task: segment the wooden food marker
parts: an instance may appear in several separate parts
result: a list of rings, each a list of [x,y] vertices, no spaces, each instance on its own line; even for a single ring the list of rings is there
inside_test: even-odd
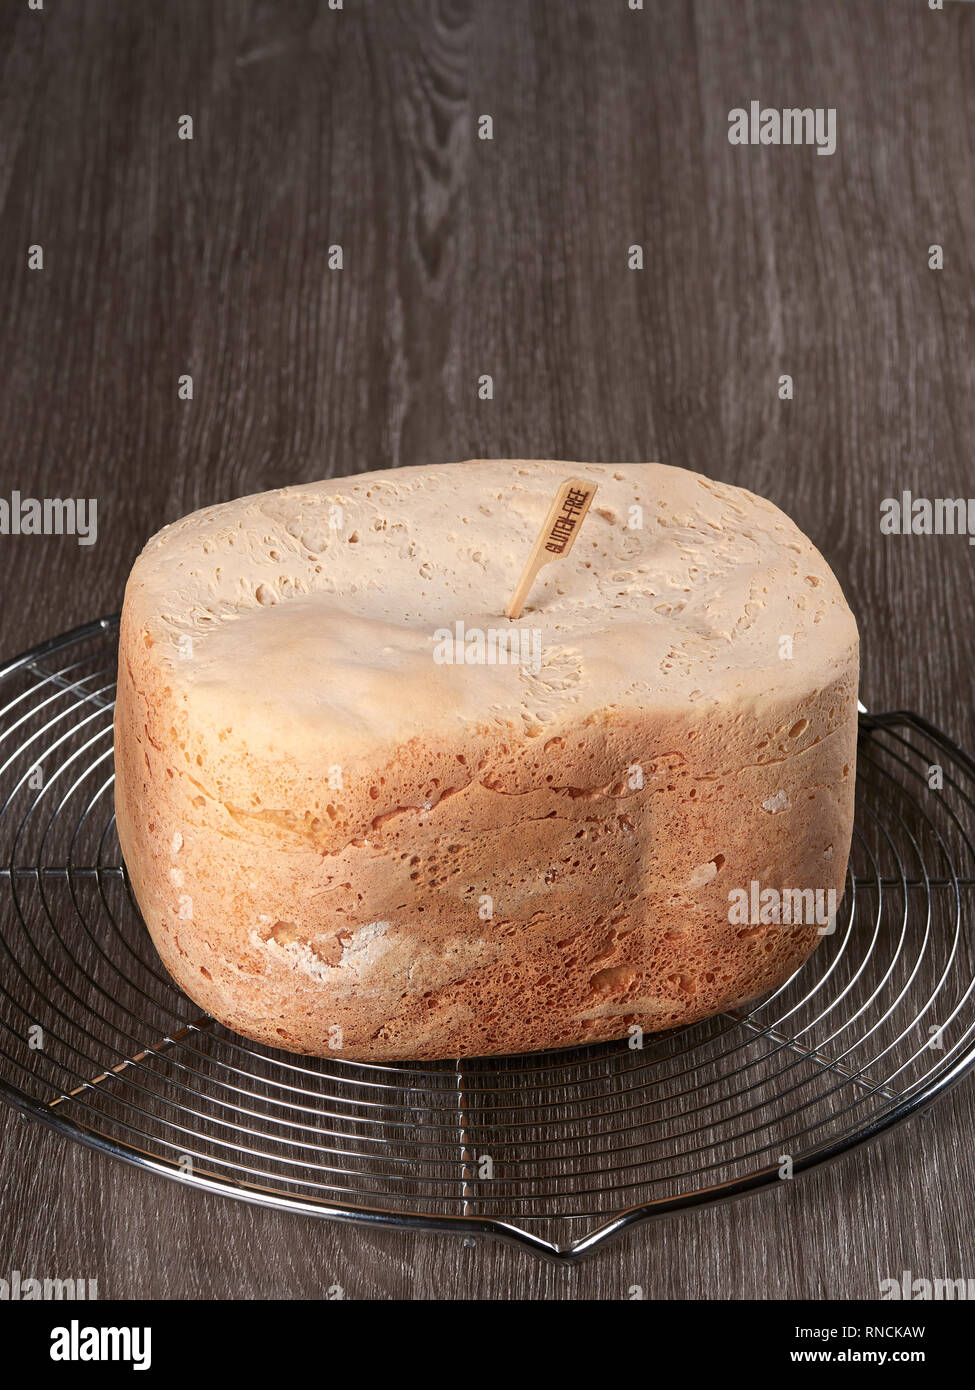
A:
[[[540,569],[551,560],[566,555],[570,551],[597,490],[597,484],[570,477],[559,487],[520,579],[504,612],[508,618],[514,620],[520,616],[532,585]]]

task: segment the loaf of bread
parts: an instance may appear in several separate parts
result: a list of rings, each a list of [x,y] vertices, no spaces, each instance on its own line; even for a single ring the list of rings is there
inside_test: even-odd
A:
[[[779,985],[805,960],[827,929],[822,908],[842,895],[852,828],[857,718],[858,642],[855,621],[825,560],[780,509],[753,494],[674,467],[502,460],[380,471],[274,491],[207,508],[161,530],[136,560],[122,614],[115,734],[117,829],[132,886],[163,964],[196,1004],[242,1035],[291,1051],[358,1059],[432,1059],[547,1049],[674,1028],[751,1000]],[[559,483],[574,475],[599,486],[572,552],[542,569],[517,622],[502,617]]]

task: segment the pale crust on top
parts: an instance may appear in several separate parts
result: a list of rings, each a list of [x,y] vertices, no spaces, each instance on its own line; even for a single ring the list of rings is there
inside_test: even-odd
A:
[[[817,550],[775,506],[747,492],[660,464],[604,465],[507,460],[368,473],[241,499],[188,516],[150,540],[130,575],[123,609],[116,725],[116,806],[120,840],[134,890],[163,963],[195,1002],[241,1034],[290,1050],[360,1059],[433,1058],[535,1050],[679,1026],[759,996],[783,982],[820,940],[817,927],[730,923],[729,891],[743,887],[843,890],[852,825],[858,666],[857,627],[835,579]],[[572,554],[543,570],[517,625],[500,616],[558,482],[574,473],[599,482],[596,500]],[[523,628],[540,632],[539,666],[438,663],[436,634],[460,621],[471,630]]]

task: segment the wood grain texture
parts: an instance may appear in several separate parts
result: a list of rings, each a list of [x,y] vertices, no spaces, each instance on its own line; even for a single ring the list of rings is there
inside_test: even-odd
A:
[[[65,538],[0,538],[1,656],[119,606],[126,572],[143,540],[163,523],[204,504],[277,485],[363,469],[494,455],[667,461],[750,487],[782,505],[829,557],[862,624],[864,700],[873,708],[915,707],[972,747],[973,552],[961,538],[881,538],[879,500],[904,488],[929,496],[975,495],[975,6],[950,3],[938,14],[918,0],[647,0],[641,13],[619,0],[346,0],[342,12],[314,0],[48,1],[41,12],[4,0],[0,17],[0,285],[2,305],[0,493],[99,498],[99,543],[86,549]],[[91,1155],[6,1112],[0,1123],[0,1270],[97,1277],[102,1297],[319,1297],[335,1282],[352,1298],[621,1298],[635,1282],[651,1297],[871,1297],[889,1272],[973,1277],[973,1087],[965,1084],[925,1116],[829,1169],[746,1202],[658,1222],[569,1272],[494,1245],[343,1229],[204,1196]],[[729,146],[727,112],[755,98],[767,106],[835,106],[838,152]],[[44,245],[45,270],[26,270],[29,244]],[[945,245],[945,269],[928,269],[928,245]],[[494,376],[495,400],[477,399],[479,374]],[[626,268],[631,243],[645,247],[644,270]],[[477,117],[493,116],[494,141],[477,139]],[[194,141],[176,139],[181,114],[194,117]],[[176,397],[182,372],[194,376],[193,402]],[[778,400],[779,374],[794,377],[795,399]],[[330,244],[343,245],[344,269],[328,269]]]

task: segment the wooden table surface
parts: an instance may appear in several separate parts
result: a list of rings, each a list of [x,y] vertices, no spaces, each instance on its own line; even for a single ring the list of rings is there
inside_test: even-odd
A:
[[[668,461],[752,488],[785,508],[828,556],[862,625],[862,696],[872,709],[913,707],[975,747],[971,692],[974,553],[960,537],[882,537],[879,501],[905,489],[934,498],[975,494],[975,5],[921,0],[646,0],[641,12],[622,0],[348,0],[336,11],[323,0],[170,0],[155,7],[123,0],[2,0],[0,7],[0,280],[2,291],[0,494],[98,498],[98,541],[0,536],[0,657],[120,606],[125,575],[142,541],[162,524],[215,500],[333,474],[486,455]],[[203,1195],[84,1151],[5,1111],[1,1127],[0,1270],[97,1277],[101,1297],[319,1297],[336,1282],[353,1298],[622,1298],[635,1282],[651,1297],[872,1297],[887,1274],[973,1277],[975,1088],[966,1082],[926,1114],[834,1165],[747,1201],[654,1222],[572,1271],[493,1244],[342,1228]],[[766,107],[836,108],[837,148],[730,145],[728,111],[756,99]],[[494,400],[478,399],[481,375],[494,377]],[[180,375],[193,376],[193,400],[179,399]],[[643,246],[643,270],[628,268],[630,246]],[[44,268],[28,269],[28,247],[40,245]],[[493,117],[493,140],[477,137],[481,116]],[[944,246],[943,269],[929,268],[931,245]]]

